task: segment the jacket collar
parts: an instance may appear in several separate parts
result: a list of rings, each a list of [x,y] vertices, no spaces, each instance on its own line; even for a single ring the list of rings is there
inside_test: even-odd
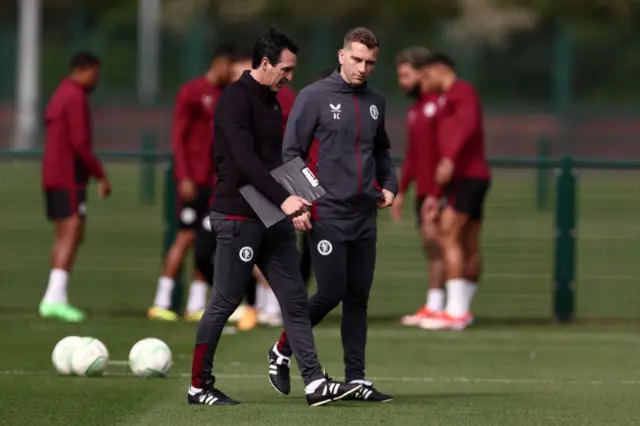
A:
[[[339,91],[343,92],[347,92],[349,93],[362,91],[366,90],[367,86],[367,81],[360,85],[352,85],[348,83],[344,80],[340,74],[340,65],[338,65],[335,71],[331,75],[328,79],[335,84]]]
[[[271,90],[269,86],[263,85],[261,84],[251,76],[250,71],[247,70],[243,72],[240,78],[240,82],[246,85],[250,90],[256,94],[262,99],[267,99],[271,97],[275,97],[276,93]]]

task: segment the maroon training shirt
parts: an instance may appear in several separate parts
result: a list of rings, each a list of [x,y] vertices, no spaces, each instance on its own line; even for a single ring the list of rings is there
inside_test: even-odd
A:
[[[175,167],[175,176],[177,180],[191,179],[197,186],[212,186],[215,175],[213,163],[213,114],[221,89],[206,81],[202,76],[184,84],[178,94],[174,110],[172,137],[172,144]]]
[[[286,127],[289,115],[294,103],[297,94],[294,89],[293,89],[288,86],[283,86],[277,95],[277,99],[280,105],[283,116],[283,134],[284,134]]]
[[[407,116],[407,123],[408,131],[407,146],[402,168],[402,173],[399,188],[400,193],[405,193],[411,182],[416,181],[416,196],[423,197],[429,195],[440,196],[440,190],[435,181],[435,171],[440,158],[439,148],[436,133],[436,123],[437,103],[440,96],[434,93],[427,93],[409,109]]]
[[[89,105],[86,92],[83,87],[70,78],[63,80],[48,103],[45,114],[46,135],[42,165],[42,184],[45,189],[65,189],[86,186],[90,176],[101,180],[104,176],[104,171],[100,162],[93,153],[92,144],[92,129]]]
[[[442,157],[451,159],[454,164],[454,179],[465,178],[473,178],[490,179],[490,173],[485,154],[484,132],[481,102],[474,87],[466,81],[457,80],[441,99],[438,106],[438,138]]]

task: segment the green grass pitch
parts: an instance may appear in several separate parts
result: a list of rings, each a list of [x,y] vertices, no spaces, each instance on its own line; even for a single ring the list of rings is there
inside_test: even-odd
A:
[[[265,353],[279,332],[268,328],[223,337],[216,363],[220,387],[245,404],[234,408],[189,407],[185,402],[195,325],[149,323],[144,316],[154,292],[161,259],[162,226],[160,197],[154,205],[142,205],[138,200],[138,165],[121,163],[107,164],[115,187],[112,200],[100,201],[91,193],[87,237],[70,284],[70,299],[92,315],[83,325],[66,325],[39,319],[35,313],[46,281],[52,230],[43,217],[38,163],[0,162],[0,331],[0,425],[172,425],[177,424],[254,425],[349,424],[460,425],[635,424],[640,416],[640,327],[633,322],[640,319],[640,293],[636,283],[640,270],[637,213],[640,209],[639,172],[582,171],[580,178],[578,216],[577,325],[540,324],[551,319],[553,275],[553,207],[543,212],[535,210],[535,174],[531,171],[497,170],[488,203],[485,236],[486,274],[474,308],[479,324],[463,333],[429,333],[396,325],[397,318],[423,304],[426,283],[424,263],[416,235],[412,205],[407,205],[404,223],[392,223],[381,213],[379,257],[372,296],[367,371],[381,389],[395,395],[395,402],[375,406],[345,402],[321,409],[307,409],[302,396],[302,382],[295,380],[291,397],[277,396],[266,381]],[[57,377],[49,359],[57,340],[71,334],[96,336],[108,346],[113,361],[107,377],[92,379]],[[170,344],[175,361],[170,377],[163,380],[135,379],[119,361],[125,360],[132,345],[143,337],[158,337]],[[321,360],[333,376],[342,376],[342,356],[336,315],[315,331]],[[625,320],[626,324],[584,324],[591,320]],[[161,195],[161,178],[157,181],[157,194]]]

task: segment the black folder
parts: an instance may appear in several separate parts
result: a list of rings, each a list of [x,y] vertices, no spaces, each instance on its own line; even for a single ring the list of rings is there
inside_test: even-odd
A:
[[[271,175],[292,195],[299,196],[310,202],[314,202],[326,194],[326,190],[322,187],[317,179],[301,158],[298,157],[271,171]],[[247,184],[240,188],[240,192],[245,199],[256,213],[265,226],[268,228],[286,218],[279,206],[275,205],[262,194],[251,184]]]

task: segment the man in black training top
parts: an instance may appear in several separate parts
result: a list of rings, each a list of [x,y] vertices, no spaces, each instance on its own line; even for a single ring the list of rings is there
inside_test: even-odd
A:
[[[379,42],[372,32],[362,27],[348,31],[339,54],[340,69],[330,76],[303,89],[295,101],[285,132],[283,151],[285,161],[299,156],[308,159],[310,168],[327,191],[327,195],[312,206],[311,211],[293,219],[296,229],[310,231],[310,241],[313,265],[317,283],[317,291],[309,301],[309,315],[312,324],[317,324],[341,302],[343,310],[341,331],[344,354],[346,382],[363,384],[363,389],[352,394],[355,399],[379,402],[391,401],[392,397],[376,390],[370,382],[365,381],[365,350],[367,335],[367,306],[375,268],[377,239],[376,224],[377,209],[391,206],[398,187],[397,180],[390,156],[390,143],[385,128],[385,98],[367,85],[367,79],[374,69],[379,51]],[[290,386],[289,365],[292,352],[289,342],[291,337],[285,329],[278,341],[269,352],[270,381],[277,391],[286,394]]]
[[[290,217],[300,215],[311,204],[302,198],[291,195],[270,175],[270,171],[282,165],[282,114],[276,95],[280,88],[292,78],[298,47],[286,36],[272,30],[259,38],[253,48],[252,70],[244,72],[240,79],[229,86],[221,95],[214,114],[215,162],[218,175],[210,220],[217,242],[214,264],[214,292],[198,327],[192,365],[192,379],[188,394],[189,404],[216,405],[234,405],[239,404],[214,387],[215,379],[212,371],[214,354],[225,324],[244,296],[246,285],[256,264],[266,275],[281,305],[285,327],[291,338],[291,343],[304,381],[307,401],[312,406],[321,405],[340,399],[361,389],[361,384],[344,384],[325,379],[317,355],[308,310],[305,287],[301,278],[295,232],[290,219],[283,220],[267,230],[238,190],[248,182]]]

